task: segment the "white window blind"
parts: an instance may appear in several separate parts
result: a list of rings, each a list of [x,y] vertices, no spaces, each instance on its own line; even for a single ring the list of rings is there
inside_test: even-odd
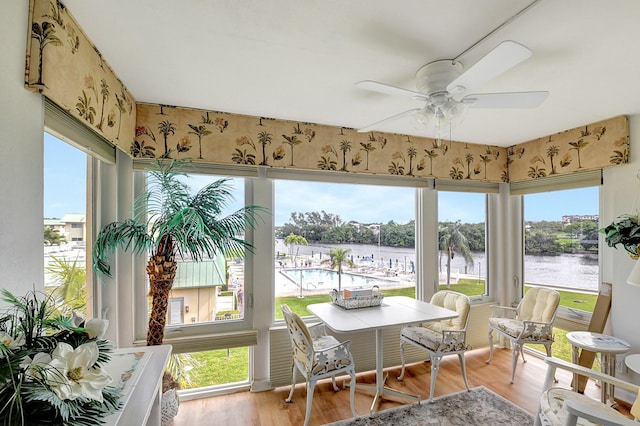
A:
[[[464,179],[460,180],[446,179],[435,179],[435,189],[441,191],[464,192],[489,193],[499,193],[499,183],[474,181]]]
[[[562,175],[558,175],[545,177],[519,182],[514,182],[510,184],[510,195],[521,195],[562,190],[573,189],[594,186],[602,185],[603,181],[602,173],[601,169],[573,173]]]
[[[68,143],[88,154],[110,164],[115,164],[115,147],[104,138],[92,130],[83,123],[64,110],[47,98],[43,97],[44,101],[45,117],[45,128],[47,132]]]

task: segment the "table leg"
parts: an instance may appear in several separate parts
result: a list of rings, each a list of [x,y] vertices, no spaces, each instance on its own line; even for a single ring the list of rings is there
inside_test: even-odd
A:
[[[576,345],[572,345],[572,363],[578,365],[579,363],[579,349]],[[579,376],[577,373],[573,373],[573,377],[572,386],[574,392],[578,392],[579,386]]]
[[[392,389],[384,385],[389,375],[385,375],[383,369],[384,356],[383,347],[383,336],[382,329],[376,329],[376,382],[375,386],[367,385],[362,385],[356,384],[356,388],[361,388],[369,390],[375,390],[375,395],[370,410],[370,414],[373,413],[379,399],[385,396],[393,396],[401,398],[409,399],[420,402],[420,395],[413,395]]]
[[[601,371],[606,374],[610,376],[615,377],[615,354],[601,353]],[[606,404],[613,406],[615,405],[614,396],[615,389],[614,385],[607,383],[608,384],[602,383],[601,392],[601,401]]]

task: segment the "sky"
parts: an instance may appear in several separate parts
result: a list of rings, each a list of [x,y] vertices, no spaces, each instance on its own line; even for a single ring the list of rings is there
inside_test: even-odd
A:
[[[414,206],[415,190],[411,188],[278,180],[275,185],[276,196],[275,217],[276,226],[289,222],[291,212],[303,213],[324,211],[339,216],[345,223],[352,220],[364,223],[387,223],[391,220],[403,225],[414,219],[415,211]],[[44,192],[44,218],[60,218],[67,213],[85,213],[85,186],[86,154],[50,135],[45,133]],[[598,187],[592,187],[575,190],[550,192],[525,196],[525,221],[560,221],[563,215],[598,215]],[[439,192],[439,221],[461,221],[465,223],[479,223],[484,221],[484,194],[469,193]],[[186,181],[193,190],[197,190],[207,182],[205,178],[195,177]],[[239,208],[243,198],[240,193],[228,211]]]
[[[61,141],[45,132],[44,155],[44,218],[60,218],[66,214],[85,213],[86,207],[86,154],[78,149],[66,143]]]

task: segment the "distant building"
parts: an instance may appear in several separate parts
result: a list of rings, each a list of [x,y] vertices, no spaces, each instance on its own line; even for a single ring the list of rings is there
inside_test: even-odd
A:
[[[86,214],[65,214],[61,220],[65,225],[64,235],[69,242],[79,241],[86,241]]]
[[[573,224],[571,223],[589,221],[598,222],[599,220],[599,215],[565,215],[563,216],[562,217],[562,222],[564,226]]]
[[[217,313],[221,311],[232,311],[237,309],[235,292],[227,296],[220,296],[219,289],[227,285],[227,266],[224,256],[218,254],[215,259],[211,259],[199,261],[187,260],[178,261],[178,265],[169,300],[167,324],[172,325],[187,323],[214,321]]]
[[[71,242],[82,243],[86,242],[86,215],[82,214],[66,214],[60,219],[44,219],[44,227],[47,227],[58,233],[65,238],[67,242]]]
[[[65,235],[65,224],[62,220],[58,219],[49,219],[45,218],[44,221],[44,226],[45,228],[49,228],[55,232],[59,233],[61,235]]]

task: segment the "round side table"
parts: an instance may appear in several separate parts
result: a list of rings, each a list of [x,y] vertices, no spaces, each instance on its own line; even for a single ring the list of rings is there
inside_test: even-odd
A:
[[[640,374],[640,354],[630,354],[632,355],[628,355],[625,359],[625,365],[636,374]]]
[[[623,340],[612,336],[597,333],[578,331],[566,333],[566,337],[572,346],[572,362],[578,365],[579,355],[579,349],[601,353],[601,371],[611,376],[615,376],[615,355],[624,353],[630,350],[630,344]],[[614,404],[614,386],[612,385],[603,383],[601,387],[601,402],[605,403]],[[578,375],[574,373],[573,382],[574,390],[578,391]]]

